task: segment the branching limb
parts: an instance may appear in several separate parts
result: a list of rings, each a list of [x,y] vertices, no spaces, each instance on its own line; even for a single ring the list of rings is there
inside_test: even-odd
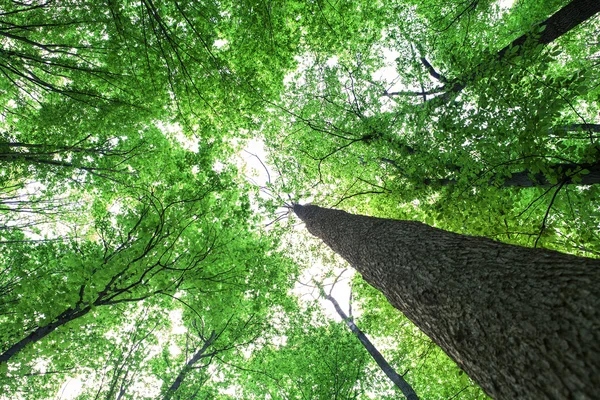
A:
[[[427,70],[431,76],[435,78],[437,80],[443,83],[447,83],[448,81],[444,76],[439,74],[427,60],[425,57],[420,57],[420,60]]]

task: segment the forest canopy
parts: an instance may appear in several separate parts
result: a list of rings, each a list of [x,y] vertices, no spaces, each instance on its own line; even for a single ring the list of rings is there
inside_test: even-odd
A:
[[[484,0],[301,1],[228,1],[10,0],[0,7],[0,399],[205,399],[393,399],[400,393],[346,325],[349,320],[368,335],[392,368],[408,382],[421,399],[476,399],[488,397],[450,358],[358,274],[347,271],[343,261],[306,234],[289,207],[308,202],[376,217],[418,221],[452,232],[594,258],[600,254],[600,146],[600,7],[595,0],[496,1]],[[348,314],[343,318],[324,306],[333,294]]]

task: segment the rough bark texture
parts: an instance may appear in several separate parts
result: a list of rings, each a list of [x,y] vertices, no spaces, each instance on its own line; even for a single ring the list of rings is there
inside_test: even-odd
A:
[[[338,314],[341,317],[352,332],[359,340],[363,346],[380,368],[393,383],[403,393],[407,400],[420,400],[411,385],[400,375],[394,369],[372,343],[368,337],[358,327],[351,318],[349,318],[341,308],[338,302],[330,294],[325,298],[332,303]]]
[[[338,210],[296,205],[293,210],[305,223],[310,232],[321,239],[362,274],[365,280],[384,293],[388,300],[428,335],[473,379],[492,397],[502,399],[597,399],[600,386],[600,260],[577,257],[548,250],[519,247],[482,238],[460,235],[434,228],[418,222],[390,220],[349,214]]]

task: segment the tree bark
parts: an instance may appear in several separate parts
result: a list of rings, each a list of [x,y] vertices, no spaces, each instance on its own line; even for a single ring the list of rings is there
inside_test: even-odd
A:
[[[349,328],[357,337],[363,346],[369,353],[373,359],[385,374],[404,395],[407,400],[420,400],[411,385],[400,375],[394,369],[372,343],[368,337],[357,327],[353,320],[346,315],[339,305],[339,304],[331,295],[327,295],[326,299],[332,303],[338,314],[344,321]]]
[[[600,184],[600,163],[594,164],[561,164],[551,165],[550,170],[557,176],[557,182],[569,185],[577,185],[584,186]],[[502,185],[505,187],[546,187],[555,186],[548,179],[544,173],[540,173],[532,174],[529,170],[525,170],[513,174],[509,177],[503,180]],[[585,175],[573,173],[586,168],[589,172]],[[572,178],[577,175],[580,179],[576,183]]]
[[[381,291],[393,305],[407,316],[450,356],[474,380],[492,397],[503,399],[596,399],[600,382],[600,260],[578,257],[544,249],[534,249],[505,244],[484,238],[461,235],[437,229],[415,221],[399,221],[349,214],[342,211],[311,206],[294,205],[294,211],[312,234],[320,238],[361,273],[366,281]]]
[[[533,38],[537,44],[548,44],[565,34],[574,28],[592,17],[600,11],[600,3],[596,0],[573,0],[546,20],[537,25],[537,29],[544,29],[539,36]],[[497,55],[498,59],[502,58],[512,47],[521,46],[530,38],[536,34],[528,33],[517,38],[509,45],[500,50]]]

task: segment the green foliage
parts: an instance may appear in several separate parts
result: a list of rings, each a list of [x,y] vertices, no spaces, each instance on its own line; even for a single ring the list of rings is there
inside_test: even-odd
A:
[[[368,373],[368,355],[357,341],[343,325],[324,320],[322,315],[316,320],[307,317],[307,312],[302,312],[287,318],[287,329],[283,329],[277,341],[279,345],[269,344],[254,352],[251,358],[237,368],[241,370],[239,386],[241,391],[241,397],[249,399],[262,398],[267,394],[274,399],[299,399],[364,398],[364,393],[369,389],[362,377]]]
[[[0,343],[4,361],[0,361],[0,398],[52,398],[69,379],[82,383],[79,398],[263,398],[266,392],[274,398],[394,398],[389,384],[344,325],[327,320],[311,305],[304,309],[289,292],[301,269],[284,238],[294,231],[291,223],[260,229],[266,218],[275,219],[283,202],[307,200],[381,217],[413,219],[461,233],[479,235],[527,246],[542,246],[590,256],[599,253],[598,172],[599,90],[597,17],[542,46],[535,46],[541,22],[567,2],[519,0],[508,10],[491,1],[287,1],[274,4],[254,1],[202,2],[158,1],[122,2],[108,1],[12,2],[3,6],[0,19]],[[408,376],[422,398],[480,398],[484,395],[436,348],[378,295],[357,279],[358,324],[383,347],[383,353],[395,367],[409,369]],[[248,138],[260,138],[267,149],[273,178],[265,187],[274,197],[265,200],[246,180],[236,162]],[[205,355],[193,366],[186,365],[206,344]],[[530,40],[499,51],[527,32]],[[183,377],[176,391],[168,391],[179,375]]]
[[[480,2],[440,5],[421,2],[401,28],[394,27],[377,43],[363,41],[360,54],[338,53],[337,63],[327,63],[327,57],[309,59],[289,86],[289,94],[279,104],[288,114],[274,114],[273,130],[266,132],[267,143],[278,152],[272,152],[273,163],[295,173],[282,175],[281,190],[323,205],[341,205],[348,210],[395,218],[414,218],[456,232],[487,236],[522,245],[547,247],[593,255],[597,253],[596,240],[573,246],[580,231],[592,236],[589,227],[597,225],[596,203],[587,195],[598,192],[596,181],[584,181],[587,171],[598,166],[597,132],[598,128],[597,89],[598,75],[592,72],[598,45],[578,46],[571,43],[583,41],[599,26],[594,19],[543,47],[531,48],[531,42],[512,48],[498,60],[499,43],[508,43],[528,30],[534,16],[548,11],[522,1],[506,13],[496,9],[495,5]],[[397,52],[397,77],[378,77],[382,48]],[[510,32],[498,28],[509,21],[516,27]],[[454,82],[460,83],[462,89],[453,89]],[[395,83],[401,90],[389,89]]]

